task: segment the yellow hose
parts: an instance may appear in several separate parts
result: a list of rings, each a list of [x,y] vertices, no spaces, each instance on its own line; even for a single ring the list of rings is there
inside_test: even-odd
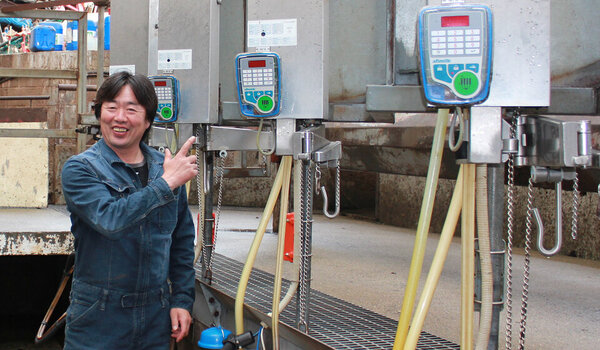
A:
[[[409,324],[411,318],[425,251],[427,236],[429,229],[441,164],[444,143],[449,111],[448,109],[439,109],[432,147],[422,206],[415,239],[415,244],[407,283],[401,312],[398,324],[393,350],[399,350],[403,348],[405,343]]]
[[[235,314],[236,334],[242,334],[244,331],[243,316],[243,309],[245,294],[248,282],[258,251],[261,242],[270,218],[272,214],[279,192],[282,186],[284,171],[284,167],[280,166],[273,185],[264,210],[262,215],[253,241],[250,248],[247,259],[241,274],[235,301]]]
[[[493,302],[493,274],[491,256],[488,204],[487,179],[487,165],[477,165],[476,174],[476,181],[477,185],[476,198],[477,227],[481,269],[481,305],[479,323],[479,331],[476,340],[475,350],[487,350],[488,346],[492,322]]]
[[[463,206],[461,220],[462,263],[461,276],[462,283],[461,294],[461,350],[472,350],[473,346],[473,324],[474,302],[474,234],[475,218],[474,214],[475,204],[475,164],[465,164],[463,172],[464,181]]]
[[[291,282],[287,292],[281,301],[279,307],[280,314],[296,294],[299,284],[300,266],[299,262],[300,250],[300,238],[301,224],[300,220],[295,220],[294,225],[294,248],[293,271],[292,275],[296,278]],[[293,169],[293,175],[294,179],[293,183],[294,191],[294,202],[293,206],[296,213],[300,212],[301,204],[301,190],[302,162],[301,160],[296,160]]]
[[[416,308],[414,317],[404,346],[404,350],[415,349],[426,317],[442,271],[461,211],[463,196],[463,186],[462,167],[461,165],[454,190],[442,231],[439,243],[432,261],[431,267],[418,304]]]
[[[273,349],[275,350],[279,350],[279,336],[278,332],[279,316],[279,308],[282,282],[283,268],[283,261],[285,246],[285,233],[288,208],[289,192],[291,172],[292,162],[292,156],[284,156],[281,165],[284,169],[284,175],[280,200],[280,211],[278,237],[276,268],[274,279],[274,287],[273,292],[271,325],[272,329]]]

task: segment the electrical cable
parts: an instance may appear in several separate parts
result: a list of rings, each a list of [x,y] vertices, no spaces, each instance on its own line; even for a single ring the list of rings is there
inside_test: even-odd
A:
[[[461,108],[457,107],[451,118],[448,134],[448,144],[449,148],[453,153],[459,150],[464,140],[465,118]],[[458,139],[455,143],[455,134],[454,136],[456,120],[458,117],[459,123],[459,134]]]

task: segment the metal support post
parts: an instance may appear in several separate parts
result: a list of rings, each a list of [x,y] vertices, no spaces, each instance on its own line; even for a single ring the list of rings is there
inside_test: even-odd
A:
[[[87,113],[87,41],[87,14],[84,14],[78,21],[78,71],[77,94],[77,110],[80,115]]]
[[[96,84],[98,88],[102,85],[104,78],[104,52],[105,30],[105,14],[106,6],[99,6],[98,17],[97,31],[98,35],[97,50],[97,82]]]

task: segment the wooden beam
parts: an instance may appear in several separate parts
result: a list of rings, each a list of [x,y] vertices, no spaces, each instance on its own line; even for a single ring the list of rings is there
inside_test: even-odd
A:
[[[48,122],[47,114],[47,110],[44,108],[0,108],[0,123],[10,123],[25,122]],[[0,124],[0,128],[2,127]]]
[[[9,6],[2,7],[1,10],[2,12],[7,13],[19,11],[29,10],[56,6],[75,5],[80,3],[91,2],[88,0],[56,0],[52,1],[40,2],[32,3],[20,4]],[[107,1],[98,1],[105,5]]]

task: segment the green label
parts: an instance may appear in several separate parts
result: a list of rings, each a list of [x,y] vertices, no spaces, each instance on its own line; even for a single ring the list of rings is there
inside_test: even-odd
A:
[[[258,99],[257,104],[260,111],[265,113],[270,112],[273,108],[274,103],[273,99],[270,96],[264,95]]]
[[[171,108],[169,107],[165,107],[161,109],[161,117],[166,120],[170,119],[173,115],[173,112]]]
[[[477,75],[472,72],[468,71],[461,71],[454,79],[454,88],[456,92],[460,95],[467,96],[471,95],[476,92],[479,86],[479,81]]]

